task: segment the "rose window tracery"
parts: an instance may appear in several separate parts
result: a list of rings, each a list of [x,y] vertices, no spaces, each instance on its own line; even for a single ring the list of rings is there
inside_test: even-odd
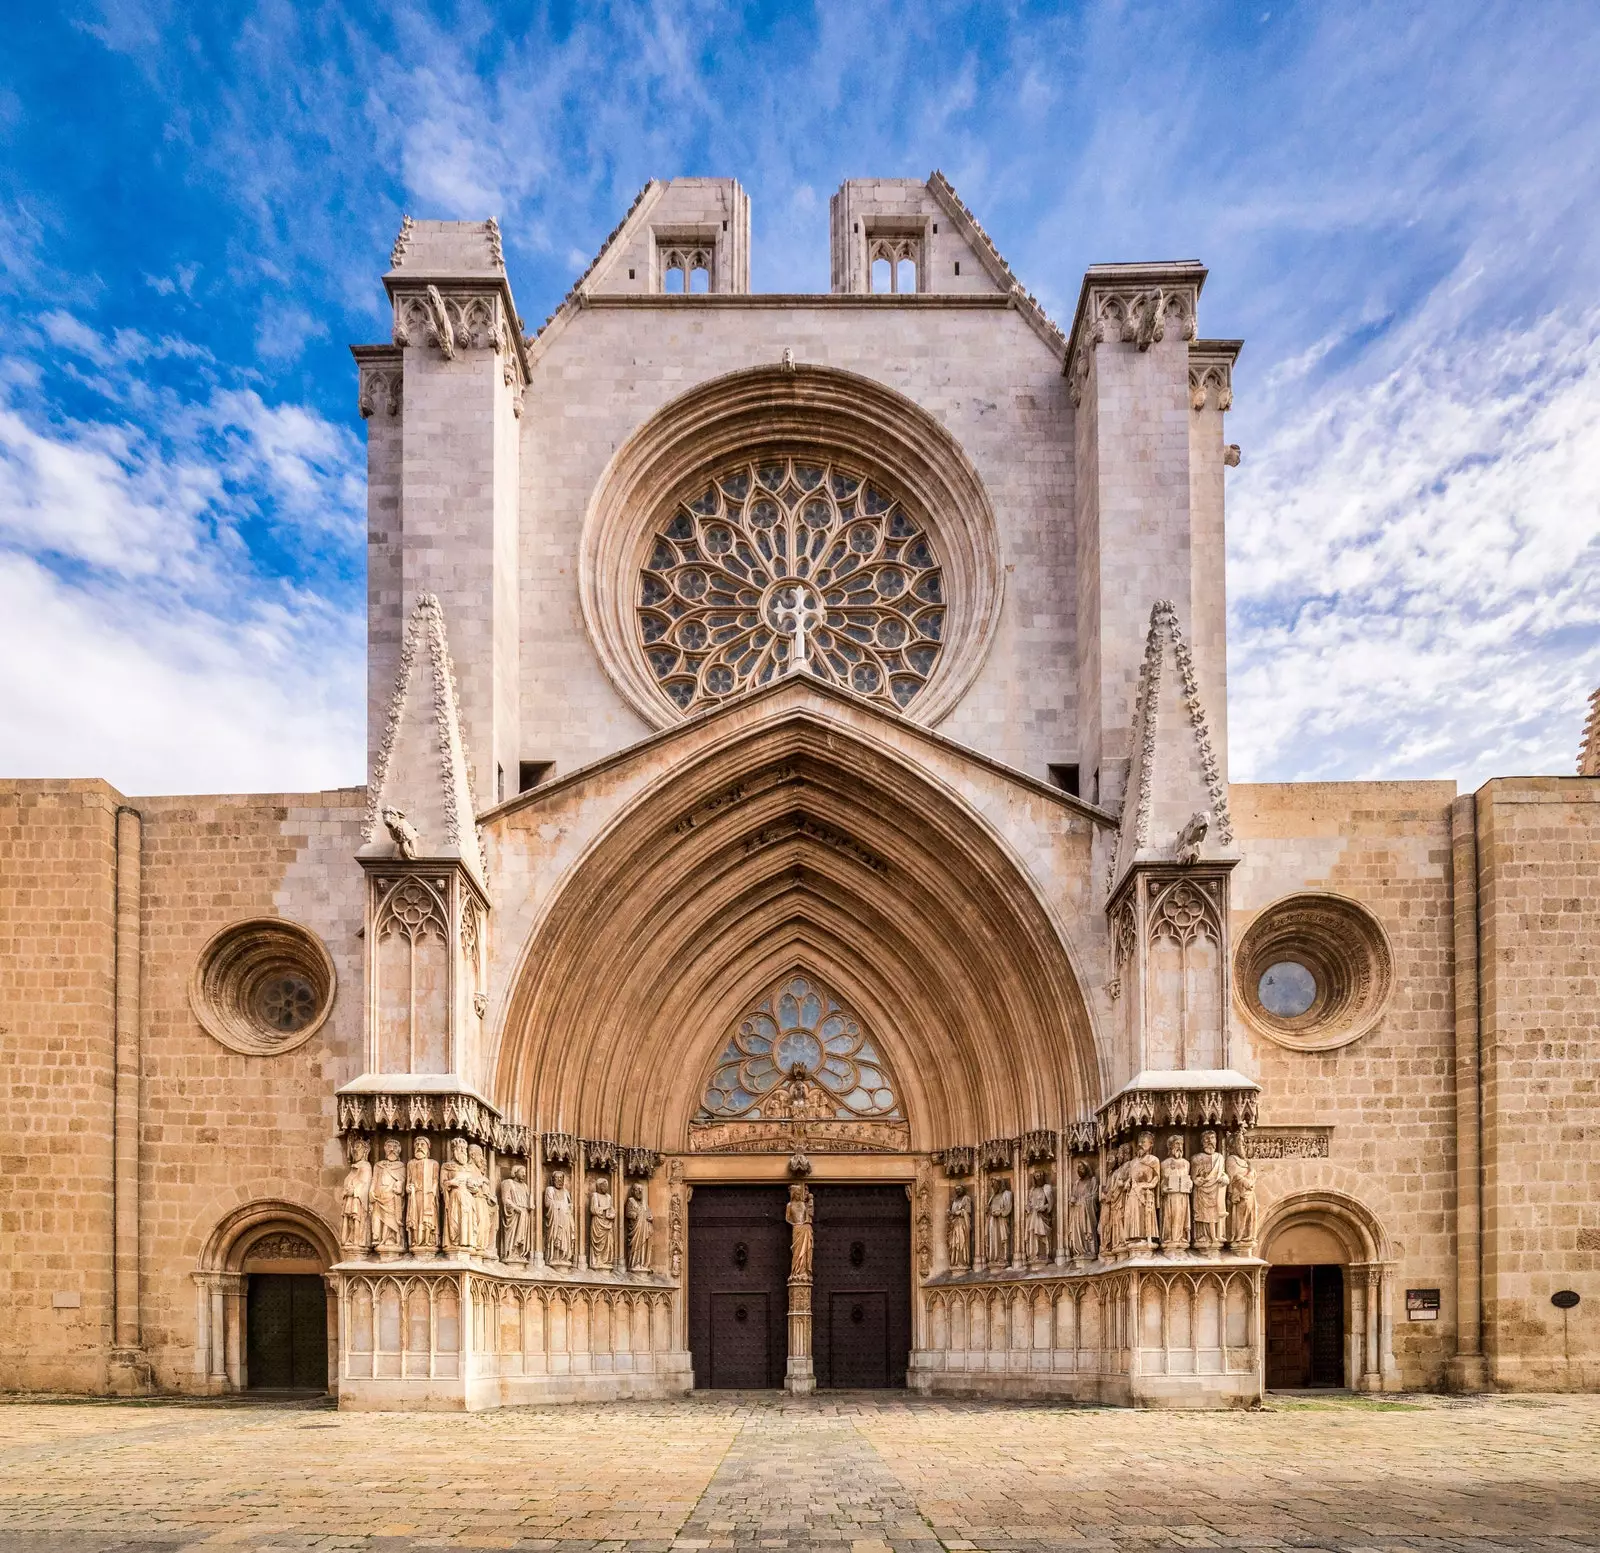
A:
[[[901,1113],[892,1083],[874,1044],[857,1018],[813,977],[794,975],[741,1021],[719,1058],[694,1121],[900,1119]]]
[[[938,661],[945,637],[946,607],[941,562],[923,525],[902,501],[886,493],[865,474],[841,465],[797,458],[744,461],[731,465],[674,509],[657,528],[639,582],[637,617],[640,643],[656,684],[682,712],[698,711],[799,667],[868,698],[904,709],[922,692]]]

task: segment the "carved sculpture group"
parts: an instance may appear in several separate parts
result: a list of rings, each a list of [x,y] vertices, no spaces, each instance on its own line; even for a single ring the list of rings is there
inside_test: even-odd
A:
[[[1257,1232],[1256,1173],[1245,1132],[1228,1135],[1228,1153],[1219,1151],[1216,1131],[1202,1131],[1198,1152],[1186,1156],[1184,1134],[1174,1133],[1167,1138],[1165,1157],[1157,1157],[1155,1133],[1147,1130],[1106,1154],[1104,1184],[1089,1158],[1076,1158],[1064,1205],[1063,1256],[1072,1263],[1083,1263],[1127,1253],[1219,1255],[1226,1248],[1241,1254],[1253,1250]],[[1057,1203],[1056,1189],[1043,1168],[1033,1170],[1023,1205],[1022,1233],[1027,1266],[1037,1267],[1050,1261]],[[998,1270],[1012,1264],[1013,1189],[1009,1174],[989,1177],[983,1248],[987,1268]],[[949,1268],[956,1273],[974,1271],[974,1191],[964,1183],[954,1186],[945,1219]]]
[[[457,1136],[449,1140],[443,1162],[434,1159],[430,1137],[419,1133],[412,1142],[412,1158],[404,1161],[402,1139],[385,1137],[375,1164],[369,1139],[358,1132],[348,1140],[348,1168],[341,1192],[341,1241],[348,1255],[393,1260],[401,1257],[466,1256],[497,1257],[506,1263],[525,1264],[533,1254],[534,1202],[526,1164],[516,1159],[493,1185],[485,1145]],[[556,1269],[575,1266],[578,1227],[566,1170],[552,1169],[543,1193],[545,1259]],[[592,1175],[587,1203],[588,1267],[611,1271],[617,1258],[617,1216],[608,1173]],[[624,1209],[624,1261],[629,1272],[651,1270],[654,1221],[644,1181],[630,1182]]]

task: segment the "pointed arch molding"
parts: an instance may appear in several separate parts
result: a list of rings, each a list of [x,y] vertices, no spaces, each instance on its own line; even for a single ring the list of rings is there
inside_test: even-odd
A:
[[[670,774],[630,808],[574,867],[524,944],[501,1026],[492,1087],[497,1104],[526,1122],[673,1152],[684,1149],[707,1079],[738,1021],[792,971],[818,976],[869,1029],[890,1073],[914,1150],[1062,1124],[1094,1107],[1102,1086],[1091,1017],[1062,925],[1014,856],[961,798],[917,772],[891,751],[819,718],[796,715],[748,729]]]
[[[661,409],[617,451],[595,488],[587,513],[580,555],[580,593],[585,619],[606,671],[624,697],[655,727],[667,727],[682,718],[651,675],[638,639],[635,616],[640,572],[655,528],[669,504],[686,497],[728,458],[784,455],[847,459],[920,514],[944,567],[947,616],[943,650],[927,684],[903,714],[913,721],[934,727],[955,707],[981,666],[998,623],[1004,585],[996,524],[981,478],[946,428],[911,400],[870,379],[835,369],[791,363],[742,371],[705,382]]]

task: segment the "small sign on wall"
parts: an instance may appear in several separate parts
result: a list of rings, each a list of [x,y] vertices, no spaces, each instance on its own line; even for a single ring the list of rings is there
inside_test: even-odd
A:
[[[1440,1289],[1406,1289],[1407,1319],[1413,1321],[1435,1321],[1439,1320],[1440,1304]]]

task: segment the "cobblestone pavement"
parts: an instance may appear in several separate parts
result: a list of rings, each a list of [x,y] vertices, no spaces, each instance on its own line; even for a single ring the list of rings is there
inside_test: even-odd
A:
[[[470,1416],[343,1414],[317,1406],[23,1401],[0,1405],[0,1553],[170,1553],[189,1548],[395,1553],[450,1547],[653,1553],[702,1548],[830,1553],[934,1553],[950,1550],[1241,1548],[1486,1550],[1600,1548],[1600,1397],[1277,1399],[1262,1412],[1198,1415],[915,1400],[888,1394],[833,1394],[811,1400],[723,1392],[678,1402],[517,1409]]]

